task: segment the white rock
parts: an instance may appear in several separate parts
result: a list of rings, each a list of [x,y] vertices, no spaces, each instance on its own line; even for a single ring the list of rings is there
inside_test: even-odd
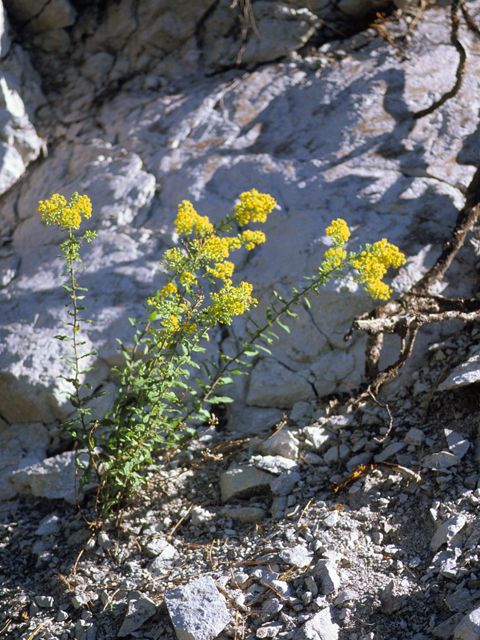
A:
[[[480,353],[476,353],[462,364],[456,367],[442,383],[438,387],[439,392],[452,389],[457,388],[478,382],[480,379]]]
[[[315,450],[320,451],[328,442],[331,439],[332,435],[323,427],[315,425],[310,426],[306,426],[303,430],[306,436],[306,442],[312,446]]]
[[[339,626],[335,623],[333,623],[331,618],[330,609],[327,607],[324,608],[309,619],[302,627],[299,634],[299,638],[306,640],[338,640],[339,634]]]
[[[280,475],[273,478],[270,484],[271,490],[274,495],[283,496],[289,495],[292,491],[296,484],[301,481],[301,477],[300,473],[294,470],[288,470],[290,471],[285,471]]]
[[[270,474],[260,470],[253,466],[246,466],[244,467],[234,467],[220,474],[220,486],[222,501],[225,502],[234,497],[243,497],[268,491],[270,487],[270,483],[274,477]]]
[[[248,394],[246,400],[247,404],[260,407],[290,408],[299,400],[313,400],[314,396],[311,386],[305,378],[291,371],[273,359],[267,358],[256,365],[251,376]]]
[[[464,438],[461,434],[455,432],[448,429],[444,430],[448,445],[448,446],[452,454],[453,454],[460,459],[465,455],[469,448],[470,442]]]
[[[143,624],[156,613],[156,606],[153,601],[140,592],[133,591],[129,594],[126,613],[121,626],[117,634],[118,637],[124,637],[140,629]]]
[[[5,476],[12,490],[20,494],[51,499],[63,499],[72,504],[76,504],[75,489],[75,452],[65,452],[21,470],[12,472]],[[81,499],[85,491],[96,486],[92,483],[85,486],[83,493],[77,483],[77,496]]]
[[[60,518],[55,514],[51,514],[43,518],[35,532],[35,535],[47,535],[59,533],[60,529]]]
[[[170,561],[176,559],[179,555],[177,550],[167,541],[161,538],[156,538],[146,544],[144,548],[147,555],[151,558],[158,558],[162,561]]]
[[[441,470],[442,469],[446,469],[452,466],[456,465],[460,462],[460,458],[452,453],[445,451],[435,453],[431,454],[424,459],[423,464],[425,468]]]
[[[165,602],[177,636],[178,640],[212,640],[222,631],[230,620],[230,616],[225,603],[225,599],[219,592],[212,577],[203,577],[165,592]]]
[[[314,575],[321,581],[321,593],[324,595],[328,595],[339,588],[340,584],[340,578],[337,572],[335,561],[329,559],[325,559],[318,562],[313,571]]]
[[[292,432],[284,428],[278,431],[271,436],[260,445],[259,449],[264,455],[281,456],[288,459],[295,460],[297,459],[299,452],[299,441]]]
[[[281,455],[266,455],[255,459],[254,462],[256,467],[260,469],[279,476],[284,471],[298,468],[296,461]]]
[[[280,558],[285,562],[290,565],[294,565],[300,568],[307,567],[312,561],[315,555],[303,545],[297,545],[294,547],[282,550],[279,554]]]
[[[461,530],[467,521],[466,517],[460,514],[445,521],[436,531],[430,543],[431,550],[435,552],[444,544],[448,544],[453,537]]]
[[[473,610],[468,614],[463,617],[463,618],[455,628],[453,636],[454,640],[480,640],[480,607]]]

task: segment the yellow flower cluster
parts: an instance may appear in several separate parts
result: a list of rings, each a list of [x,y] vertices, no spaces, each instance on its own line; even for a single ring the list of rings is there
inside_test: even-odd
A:
[[[168,319],[164,319],[163,323],[167,331],[172,332],[172,333],[178,331],[180,327],[178,318],[173,314],[171,314]]]
[[[170,282],[162,288],[160,296],[163,298],[168,296],[171,295],[175,295],[177,292],[177,286],[172,282]]]
[[[63,195],[55,194],[48,200],[39,202],[38,210],[42,215],[42,220],[48,225],[56,224],[63,230],[79,229],[81,223],[82,215],[87,219],[91,217],[92,207],[90,199],[86,195],[82,196],[75,192],[68,203]]]
[[[268,194],[261,194],[255,188],[250,191],[242,193],[240,197],[240,202],[234,209],[233,219],[240,225],[244,225],[250,221],[255,222],[265,222],[268,214],[272,211],[276,204],[275,199]]]
[[[178,213],[175,222],[176,229],[179,234],[190,234],[194,229],[196,234],[202,236],[213,231],[213,226],[210,222],[207,216],[203,217],[196,212],[191,202],[185,200],[178,206]]]
[[[342,245],[346,243],[349,238],[351,234],[347,224],[344,220],[339,218],[338,220],[332,221],[331,225],[326,229],[326,234],[331,237],[335,245]]]
[[[207,274],[218,278],[222,280],[227,284],[231,284],[231,277],[233,273],[234,269],[234,264],[229,261],[224,261],[222,262],[216,262],[214,267],[207,266],[206,269]]]
[[[238,287],[227,284],[221,289],[220,293],[211,293],[212,303],[212,313],[216,320],[227,324],[231,323],[232,316],[243,314],[252,305],[256,305],[258,301],[250,296],[253,288],[251,284],[242,281]]]
[[[181,273],[180,278],[180,283],[184,286],[193,285],[197,283],[197,279],[195,275],[189,271],[185,270]]]
[[[343,247],[335,247],[328,250],[324,255],[324,259],[327,260],[332,268],[336,268],[340,266],[342,262],[346,259],[347,255],[346,251],[341,248]]]
[[[247,250],[251,250],[258,244],[265,242],[266,240],[265,234],[263,232],[259,231],[245,230],[241,235],[241,241],[243,245]]]
[[[405,263],[405,257],[396,246],[388,243],[386,239],[382,239],[361,253],[358,258],[352,261],[352,265],[360,273],[360,279],[363,283],[369,295],[374,298],[387,299],[390,297],[392,291],[386,284],[381,281],[390,266],[397,268]]]

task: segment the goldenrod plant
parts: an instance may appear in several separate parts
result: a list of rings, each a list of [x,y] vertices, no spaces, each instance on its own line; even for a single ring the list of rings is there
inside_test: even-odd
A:
[[[175,225],[182,243],[164,252],[161,264],[168,276],[166,284],[144,302],[145,320],[130,319],[134,333],[131,347],[118,342],[125,364],[114,371],[121,386],[111,408],[101,421],[91,421],[88,404],[102,393],[81,393],[82,387],[92,391],[84,376],[90,369],[81,369],[81,359],[97,353],[79,354],[80,322],[89,322],[78,314],[86,308],[80,305],[78,292],[87,290],[78,286],[75,276],[80,260],[79,249],[83,241],[91,242],[96,236],[95,231],[76,238],[73,232],[79,229],[82,217],[91,217],[91,205],[88,197],[74,194],[69,202],[58,194],[38,205],[45,224],[56,224],[69,235],[61,246],[67,269],[64,286],[70,294],[69,320],[64,323],[71,328],[71,336],[60,335],[56,338],[71,341],[72,347],[69,362],[73,371],[73,377],[64,377],[74,388],[69,398],[78,415],[62,425],[74,439],[78,450],[87,451],[89,462],[82,470],[80,481],[82,487],[91,482],[98,484],[95,507],[98,523],[114,511],[118,514],[125,503],[147,480],[145,472],[155,451],[180,446],[196,433],[191,422],[207,422],[212,417],[207,405],[232,401],[227,396],[219,395],[219,390],[232,382],[230,375],[244,373],[234,366],[239,363],[251,365],[240,358],[258,356],[260,351],[269,353],[268,346],[276,336],[271,328],[274,322],[290,331],[280,318],[285,315],[296,317],[292,306],[308,303],[308,294],[319,290],[332,277],[354,277],[373,298],[387,299],[392,292],[382,280],[389,266],[399,267],[406,260],[397,248],[383,240],[360,251],[347,254],[345,247],[350,235],[346,222],[340,219],[333,221],[326,231],[334,246],[326,252],[316,275],[309,277],[303,287],[293,289],[291,299],[287,300],[274,292],[282,307],[269,306],[265,325],[260,327],[251,320],[247,327],[249,339],[241,343],[232,358],[219,353],[220,362],[201,359],[202,343],[219,324],[230,325],[234,317],[248,312],[257,302],[252,296],[252,286],[246,282],[233,285],[234,264],[227,259],[233,251],[242,247],[250,251],[267,239],[262,231],[240,228],[251,222],[265,222],[276,204],[272,196],[253,190],[242,194],[233,212],[214,224],[205,216],[200,216],[188,200],[179,204]],[[203,367],[209,381],[191,375],[191,371]],[[77,453],[77,468],[83,466]]]

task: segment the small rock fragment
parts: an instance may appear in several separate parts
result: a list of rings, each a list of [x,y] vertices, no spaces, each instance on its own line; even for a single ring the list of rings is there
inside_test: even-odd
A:
[[[402,605],[402,600],[397,596],[395,596],[393,592],[394,588],[394,581],[392,580],[379,595],[381,603],[380,610],[383,613],[387,615],[391,615],[400,609]]]
[[[282,456],[286,458],[294,460],[298,458],[299,450],[298,446],[299,442],[292,432],[285,429],[281,429],[274,434],[261,444],[260,450],[263,454],[275,456],[276,455]]]
[[[392,456],[398,453],[405,447],[405,442],[392,442],[383,449],[379,454],[375,455],[374,459],[376,463],[383,462]]]
[[[274,456],[269,455],[263,456],[255,460],[255,466],[259,469],[266,471],[275,475],[279,475],[284,471],[298,468],[298,464],[294,460],[278,455]]]
[[[457,456],[449,452],[442,451],[435,453],[431,454],[424,459],[423,466],[427,468],[438,470],[445,469],[458,464],[461,460]]]
[[[340,578],[337,572],[335,562],[329,559],[323,559],[318,562],[313,571],[314,575],[321,581],[321,592],[323,595],[327,595],[338,589],[340,585]]]
[[[461,459],[465,455],[469,448],[470,442],[464,438],[461,434],[452,431],[448,429],[444,430],[447,441],[448,446],[452,454]]]
[[[176,549],[169,543],[165,540],[161,538],[156,538],[151,541],[145,545],[144,549],[146,554],[151,558],[159,558],[164,561],[169,561],[173,560],[178,557],[178,553]]]
[[[312,561],[314,557],[314,553],[302,545],[296,545],[298,546],[281,551],[279,555],[282,560],[288,564],[296,566],[300,568],[307,567]]]
[[[331,616],[329,608],[323,608],[306,622],[301,629],[297,637],[300,640],[338,640],[339,634],[339,626],[332,622]]]
[[[454,612],[466,612],[471,605],[471,593],[469,589],[465,588],[461,588],[454,591],[445,597],[445,601],[450,610]]]
[[[453,537],[461,530],[467,521],[465,516],[461,515],[457,515],[444,522],[437,530],[432,538],[430,545],[431,550],[435,552],[444,544],[448,544]]]
[[[452,638],[455,628],[463,618],[463,614],[457,613],[441,623],[432,629],[432,634],[436,637],[446,640],[448,640]]]
[[[282,474],[274,478],[271,482],[271,489],[274,495],[286,495],[291,494],[294,487],[301,479],[301,475],[296,471],[284,471]]]
[[[454,640],[480,640],[480,606],[469,613],[470,614],[465,615],[455,628],[453,636]]]
[[[410,445],[419,446],[423,443],[425,439],[425,435],[423,431],[417,428],[411,428],[405,436],[404,440],[406,444]]]
[[[306,444],[309,445],[318,451],[322,449],[331,438],[331,434],[324,428],[317,425],[313,425],[304,428],[303,431],[306,437]]]
[[[220,474],[220,485],[222,501],[226,502],[232,498],[245,497],[268,492],[273,476],[270,474],[258,469],[252,465],[241,467],[234,467]]]
[[[230,616],[225,603],[225,599],[219,592],[212,578],[208,576],[193,581],[186,585],[182,585],[165,592],[165,602],[177,636],[178,640],[212,640],[222,631],[230,620]]]
[[[36,604],[40,607],[43,608],[52,608],[54,605],[54,598],[50,596],[37,596],[35,599]]]
[[[151,617],[156,613],[156,606],[154,602],[140,592],[133,591],[129,595],[126,615],[120,628],[117,634],[118,637],[124,637],[136,631]]]
[[[44,518],[40,523],[36,531],[35,530],[35,535],[49,535],[58,533],[60,529],[60,518],[55,514],[50,514]]]
[[[349,454],[350,450],[348,446],[344,444],[340,444],[342,445],[337,445],[333,446],[326,451],[324,455],[324,460],[325,464],[329,465],[339,461],[345,458]]]
[[[265,511],[258,507],[241,507],[235,508],[225,507],[220,511],[220,515],[226,518],[230,518],[233,520],[244,523],[255,523],[259,522],[263,519],[265,515]]]

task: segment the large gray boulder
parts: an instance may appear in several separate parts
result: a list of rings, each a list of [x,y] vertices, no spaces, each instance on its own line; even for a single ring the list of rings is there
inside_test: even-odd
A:
[[[260,39],[251,25],[242,53],[252,64],[247,71],[223,62],[243,45],[237,32],[235,46],[208,40],[231,19],[228,2],[155,3],[126,0],[107,2],[101,14],[94,3],[85,3],[69,29],[53,27],[39,35],[28,34],[9,5],[20,38],[27,38],[50,99],[46,106],[39,79],[22,47],[1,36],[0,85],[5,105],[5,153],[20,159],[0,169],[0,184],[5,184],[0,225],[7,241],[0,251],[0,414],[6,423],[55,423],[71,413],[59,374],[65,375],[65,345],[52,338],[63,331],[66,297],[61,285],[62,261],[57,257],[62,234],[41,224],[36,203],[57,191],[69,197],[74,190],[90,195],[94,215],[85,227],[98,230],[99,239],[83,251],[85,270],[79,275],[80,285],[88,287],[85,316],[94,321],[86,330],[87,346],[95,345],[100,355],[90,358],[92,386],[112,389],[111,366],[119,362],[116,337],[132,342],[128,317],[143,318],[142,301],[165,280],[158,263],[165,248],[179,245],[173,223],[179,201],[189,198],[201,214],[216,220],[231,208],[240,192],[254,188],[274,195],[279,205],[263,227],[268,241],[248,255],[237,255],[238,278],[252,283],[259,304],[251,316],[262,324],[275,287],[283,296],[315,271],[330,243],[324,232],[331,220],[342,216],[354,231],[348,249],[386,237],[407,254],[407,263],[391,280],[395,295],[407,289],[435,260],[452,227],[478,160],[478,110],[471,98],[479,93],[480,59],[469,32],[461,33],[469,51],[465,85],[456,97],[430,116],[416,122],[411,115],[453,84],[457,52],[448,43],[448,25],[443,8],[428,9],[415,29],[408,59],[401,60],[389,43],[360,34],[351,39],[328,43],[318,53],[304,54],[310,33],[323,34],[317,23],[331,4],[312,1],[307,11],[301,2],[253,2]],[[231,415],[238,425],[245,406],[282,410],[331,392],[348,390],[363,380],[365,337],[357,333],[348,344],[343,339],[353,317],[375,305],[354,282],[332,281],[321,295],[311,297],[311,308],[298,308],[299,317],[272,347],[272,356],[254,362],[253,377],[236,385]],[[470,295],[469,281],[460,277],[462,266],[455,262],[437,291],[451,296]],[[217,333],[209,344],[209,355],[230,349],[224,334]],[[398,344],[387,338],[381,365],[394,361]],[[48,157],[39,159],[43,141],[40,130],[50,137]],[[338,6],[350,16],[367,3],[342,4]],[[475,261],[479,249],[471,245],[462,252],[467,261]],[[234,328],[238,336],[246,336],[244,320]]]

